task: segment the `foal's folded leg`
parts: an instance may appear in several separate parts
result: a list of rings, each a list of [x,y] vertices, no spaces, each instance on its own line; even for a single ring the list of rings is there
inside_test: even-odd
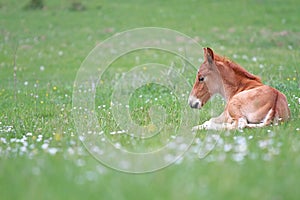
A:
[[[223,112],[220,116],[213,118],[205,122],[201,125],[196,126],[192,128],[192,131],[203,130],[218,130],[229,129],[233,129],[234,126],[233,126],[231,122],[226,121],[226,114]]]
[[[195,125],[192,129],[192,131],[203,130],[219,130],[224,129],[224,125],[223,124],[215,123],[213,120],[213,118],[209,120],[200,125],[196,126]]]

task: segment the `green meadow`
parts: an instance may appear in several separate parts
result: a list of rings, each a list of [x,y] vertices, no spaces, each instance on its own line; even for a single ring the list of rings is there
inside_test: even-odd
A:
[[[153,199],[161,200],[172,199],[299,199],[300,165],[300,28],[299,1],[293,0],[238,0],[226,1],[188,0],[184,1],[134,0],[97,1],[45,0],[43,9],[31,9],[27,6],[30,1],[0,0],[0,198],[4,200],[21,199]],[[74,122],[73,87],[77,73],[84,60],[96,45],[121,32],[141,27],[159,27],[172,29],[185,34],[197,41],[201,47],[210,47],[217,53],[235,61],[252,73],[260,76],[264,83],[278,89],[287,96],[292,117],[289,122],[275,126],[239,131],[226,131],[214,132],[198,131],[188,151],[172,165],[150,173],[134,174],[121,172],[104,165],[93,157],[82,144]],[[121,79],[122,74],[134,66],[149,62],[155,62],[179,66],[183,64],[180,59],[169,54],[150,51],[134,52],[115,61],[104,74],[97,87],[95,110],[104,133],[111,141],[135,150],[154,149],[166,142],[170,135],[163,136],[147,143],[146,147],[138,140],[112,132],[117,126],[113,118],[111,107],[112,88],[109,86]],[[151,121],[149,110],[151,106],[162,106],[167,114],[164,123],[174,125],[180,122],[180,107],[171,90],[154,84],[136,89],[129,102],[131,117],[139,126],[148,126]],[[224,104],[220,98],[216,97],[202,109],[198,111],[200,118],[195,121],[199,124],[210,118],[212,108],[216,112],[222,112]],[[191,89],[197,69],[186,76]]]

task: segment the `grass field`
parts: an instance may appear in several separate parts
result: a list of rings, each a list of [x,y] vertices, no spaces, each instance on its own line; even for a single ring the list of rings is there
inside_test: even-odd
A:
[[[85,8],[82,12],[72,9],[72,1],[45,1],[45,7],[41,10],[29,10],[23,9],[27,2],[12,0],[0,0],[0,177],[1,199],[182,199],[299,199],[300,167],[300,48],[300,24],[299,2],[295,0],[279,1],[264,0],[202,1],[158,1],[135,0],[121,1],[81,1]],[[101,164],[90,155],[79,140],[72,115],[72,106],[73,84],[81,64],[92,49],[99,43],[120,32],[139,27],[162,27],[177,30],[197,40],[201,46],[213,48],[216,52],[234,60],[251,72],[260,76],[263,82],[280,90],[287,96],[293,118],[287,123],[279,126],[239,131],[224,131],[217,133],[199,131],[191,147],[184,157],[171,166],[152,173],[138,174],[128,174],[113,170]],[[169,114],[166,123],[175,123],[178,118],[176,100],[172,107],[167,107],[171,100],[170,92],[157,86],[150,85],[135,92],[130,102],[133,117],[141,126],[150,122],[147,110],[150,105],[162,105]],[[103,83],[116,81],[131,66],[151,60],[154,54],[142,52],[138,63],[135,55],[117,60],[107,72]],[[108,120],[106,126],[113,128],[115,123],[110,120],[110,100],[111,88],[104,87],[97,95],[107,94],[107,99],[100,99],[96,106],[98,115]],[[206,108],[200,111],[199,123],[207,119],[211,107],[221,111],[223,103],[216,98],[213,103],[208,104]],[[171,55],[159,55],[154,60],[168,64],[173,61]],[[125,145],[129,143],[127,137],[116,137],[108,134],[109,138]],[[195,74],[191,74],[187,81],[193,83]],[[160,141],[148,145],[154,148]],[[149,105],[143,105],[146,100]]]

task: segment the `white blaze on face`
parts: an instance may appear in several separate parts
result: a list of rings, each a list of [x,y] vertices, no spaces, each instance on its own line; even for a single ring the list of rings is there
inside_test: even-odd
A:
[[[192,95],[190,95],[188,101],[189,104],[191,108],[195,108],[200,109],[202,107],[202,103],[201,100],[200,100],[194,96]]]

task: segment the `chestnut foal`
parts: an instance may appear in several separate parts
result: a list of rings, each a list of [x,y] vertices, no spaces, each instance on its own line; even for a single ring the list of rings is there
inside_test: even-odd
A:
[[[272,124],[276,125],[280,122],[287,121],[290,117],[290,112],[285,95],[273,88],[262,83],[259,77],[251,74],[237,64],[224,57],[219,56],[213,52],[213,50],[209,48],[204,48],[204,61],[198,71],[194,85],[189,97],[188,102],[191,107],[199,109],[215,94],[220,94],[225,99],[226,103],[224,112],[218,117],[212,118],[201,125],[193,127],[193,131],[204,129],[220,130],[221,129],[242,129],[249,126],[250,128],[266,126]]]

